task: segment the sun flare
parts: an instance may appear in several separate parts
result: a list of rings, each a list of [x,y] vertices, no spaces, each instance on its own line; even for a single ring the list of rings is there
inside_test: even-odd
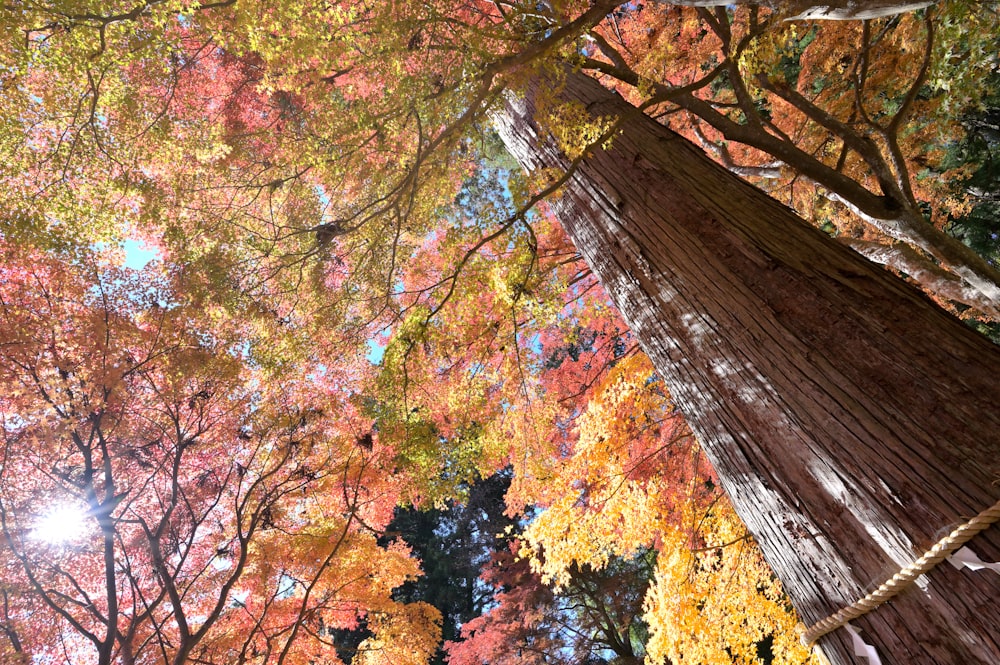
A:
[[[86,532],[86,512],[81,506],[70,504],[54,505],[47,513],[39,518],[32,531],[32,538],[51,544],[63,544],[79,538]]]

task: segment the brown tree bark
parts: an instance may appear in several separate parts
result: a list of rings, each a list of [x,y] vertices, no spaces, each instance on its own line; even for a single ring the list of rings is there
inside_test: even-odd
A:
[[[700,440],[728,492],[804,620],[810,624],[861,597],[949,531],[1000,499],[1000,414],[997,385],[1000,374],[1000,350],[939,309],[916,290],[817,231],[779,203],[727,171],[695,148],[586,76],[569,73],[561,97],[583,103],[592,114],[621,119],[609,149],[597,149],[577,163],[553,207],[572,238],[641,341]],[[1000,663],[1000,577],[990,572],[959,571],[945,563],[890,602],[855,622],[889,665]],[[571,169],[571,162],[535,118],[540,83],[536,80],[523,99],[511,97],[495,119],[505,143],[526,169]],[[855,663],[847,632],[841,629],[819,641],[832,664]],[[993,527],[969,543],[984,561],[1000,560],[1000,527]]]
[[[966,284],[969,288],[938,290],[940,280],[932,280],[920,284],[929,292],[946,300],[962,294],[958,301],[978,309],[988,316],[996,316],[1000,309],[1000,271],[960,241],[928,223],[901,178],[910,178],[905,173],[898,178],[890,165],[891,158],[882,155],[876,144],[791,90],[768,82],[761,83],[819,124],[823,125],[865,160],[874,173],[879,173],[881,193],[877,193],[801,149],[790,140],[771,133],[760,123],[737,123],[690,90],[671,91],[666,86],[652,85],[656,94],[711,126],[727,140],[753,147],[777,159],[779,164],[790,168],[825,191],[827,197],[845,206],[855,215],[887,238],[904,242],[934,258],[938,266]],[[634,86],[640,86],[640,77],[623,62],[618,65],[587,59],[585,66]],[[754,112],[744,105],[743,112],[749,116]],[[719,155],[725,165],[725,155]]]

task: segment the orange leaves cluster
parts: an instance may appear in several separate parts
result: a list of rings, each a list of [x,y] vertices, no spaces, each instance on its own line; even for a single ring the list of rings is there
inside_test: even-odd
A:
[[[401,498],[399,482],[391,475],[394,453],[370,433],[371,421],[357,411],[348,396],[368,364],[326,354],[318,344],[310,357],[284,353],[279,364],[255,350],[276,332],[258,330],[253,320],[226,319],[225,312],[186,297],[184,276],[154,261],[140,273],[87,253],[73,258],[0,244],[0,382],[6,388],[0,396],[0,521],[5,547],[0,556],[7,599],[2,606],[5,657],[88,663],[187,661],[273,663],[339,662],[331,630],[356,627],[367,616],[375,641],[389,643],[405,635],[416,659],[426,658],[440,638],[434,609],[394,602],[393,589],[419,574],[419,567],[403,544],[381,545],[377,539]],[[80,508],[80,533],[64,543],[45,541],[35,531],[42,513],[66,506]]]
[[[602,568],[609,556],[629,556],[639,546],[654,542],[676,511],[675,501],[685,501],[685,489],[691,486],[694,440],[678,417],[671,414],[656,386],[651,385],[652,373],[647,359],[639,353],[621,359],[598,385],[588,405],[575,424],[579,433],[571,455],[559,463],[546,478],[525,478],[519,490],[528,493],[546,508],[526,530],[526,541],[544,554],[545,577],[560,582],[574,563]]]
[[[423,665],[435,652],[441,639],[440,612],[427,603],[414,603],[405,605],[395,603],[394,612],[382,612],[373,614],[368,625],[375,635],[361,643],[357,656],[351,661],[353,665],[382,665],[386,663],[398,663],[402,665]]]

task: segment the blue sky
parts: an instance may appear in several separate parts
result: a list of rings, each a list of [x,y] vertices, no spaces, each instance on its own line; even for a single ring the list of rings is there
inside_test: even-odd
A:
[[[140,270],[151,261],[157,258],[157,253],[147,248],[143,242],[138,240],[131,239],[124,241],[123,248],[126,256],[125,265],[130,268]]]

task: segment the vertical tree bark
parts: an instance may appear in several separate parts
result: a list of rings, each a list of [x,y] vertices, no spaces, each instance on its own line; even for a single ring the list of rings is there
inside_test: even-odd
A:
[[[623,119],[610,147],[582,159],[553,206],[572,239],[637,334],[710,457],[724,485],[804,620],[810,624],[865,595],[947,532],[1000,499],[1000,413],[997,391],[1000,350],[936,307],[914,289],[835,242],[586,76],[570,73],[561,97],[582,102],[591,113]],[[889,665],[1000,663],[1000,577],[988,571],[959,571],[944,563],[892,601],[855,622]],[[535,119],[538,79],[523,99],[511,97],[495,119],[505,143],[526,169],[569,168],[569,160]],[[855,663],[847,631],[838,630],[819,641],[831,663]],[[985,560],[1000,560],[1000,527],[992,527],[969,544]]]

